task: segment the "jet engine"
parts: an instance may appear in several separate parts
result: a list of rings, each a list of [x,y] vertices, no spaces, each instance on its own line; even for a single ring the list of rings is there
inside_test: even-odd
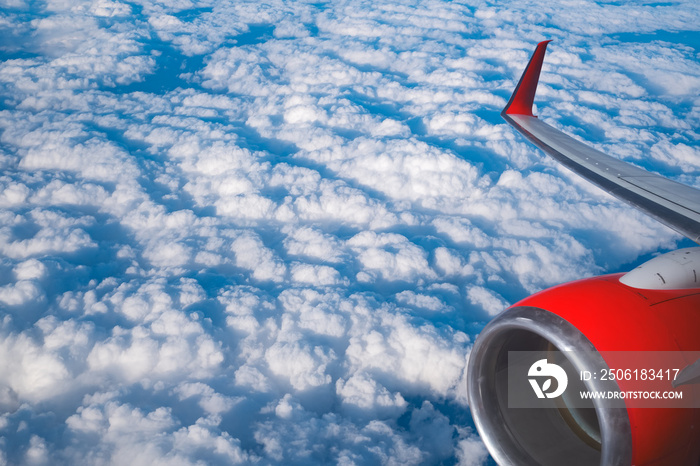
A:
[[[700,393],[700,362],[696,359],[700,348],[700,248],[687,248],[657,257],[630,272],[585,279],[553,287],[522,300],[499,315],[483,329],[472,347],[468,370],[469,403],[477,429],[494,459],[501,465],[594,465],[679,466],[700,464],[700,409],[691,406]],[[618,394],[639,388],[639,376],[609,378],[600,375],[613,373],[619,364],[615,354],[651,355],[641,364],[653,366],[655,357],[667,355],[678,369],[670,380],[661,381],[667,389],[682,391],[683,399],[669,402],[660,407],[647,407],[626,398],[603,398],[573,403],[565,396],[544,400],[536,407],[513,407],[509,402],[509,365],[514,364],[508,355],[541,351],[548,360],[567,365],[577,374],[588,374],[588,378],[569,378],[569,390]],[[598,376],[590,376],[594,367]]]

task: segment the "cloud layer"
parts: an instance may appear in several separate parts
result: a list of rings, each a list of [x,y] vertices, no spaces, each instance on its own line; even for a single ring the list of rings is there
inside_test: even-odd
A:
[[[540,117],[616,156],[697,186],[700,69],[696,36],[700,14],[694,2],[551,6],[525,0],[496,5],[488,2],[290,2],[91,1],[34,3],[2,0],[0,148],[0,464],[479,464],[490,460],[471,423],[466,396],[466,365],[472,340],[489,318],[527,294],[568,280],[628,267],[643,255],[678,244],[679,237],[558,167],[513,132],[498,116],[536,41],[554,37],[537,96]]]

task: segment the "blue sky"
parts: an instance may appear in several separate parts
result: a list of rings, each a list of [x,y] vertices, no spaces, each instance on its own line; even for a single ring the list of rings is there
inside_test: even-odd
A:
[[[697,187],[699,170],[700,8],[696,2],[568,2],[563,6],[531,1],[498,2],[292,1],[247,2],[169,0],[152,2],[0,0],[0,38],[0,464],[487,464],[488,455],[473,427],[466,398],[466,364],[473,339],[491,317],[528,294],[568,280],[631,268],[654,253],[689,244],[666,228],[623,205],[549,160],[506,125],[498,116],[537,42],[553,38],[536,100],[539,117],[610,154]]]

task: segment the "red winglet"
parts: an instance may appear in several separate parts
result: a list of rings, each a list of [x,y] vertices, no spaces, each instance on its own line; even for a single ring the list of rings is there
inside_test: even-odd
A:
[[[538,44],[525,70],[508,103],[502,113],[505,114],[512,114],[534,116],[532,112],[532,106],[547,45],[552,40],[546,40]]]

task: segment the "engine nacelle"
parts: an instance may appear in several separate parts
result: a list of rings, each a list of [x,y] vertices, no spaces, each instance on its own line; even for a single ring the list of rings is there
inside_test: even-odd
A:
[[[667,290],[633,288],[620,282],[623,273],[582,280],[558,286],[530,296],[502,313],[486,326],[477,339],[471,352],[468,373],[469,402],[477,429],[495,460],[501,465],[597,465],[676,466],[700,464],[700,408],[639,408],[626,400],[594,399],[589,406],[567,409],[523,409],[508,407],[508,352],[554,349],[572,360],[568,361],[578,372],[594,367],[609,367],[605,352],[674,352],[665,354],[681,355],[700,350],[700,288]],[[629,389],[631,382],[597,379],[580,382],[590,391],[617,391]],[[700,394],[700,385],[682,386],[686,397],[693,398]],[[678,363],[685,367],[695,362],[686,358]]]

